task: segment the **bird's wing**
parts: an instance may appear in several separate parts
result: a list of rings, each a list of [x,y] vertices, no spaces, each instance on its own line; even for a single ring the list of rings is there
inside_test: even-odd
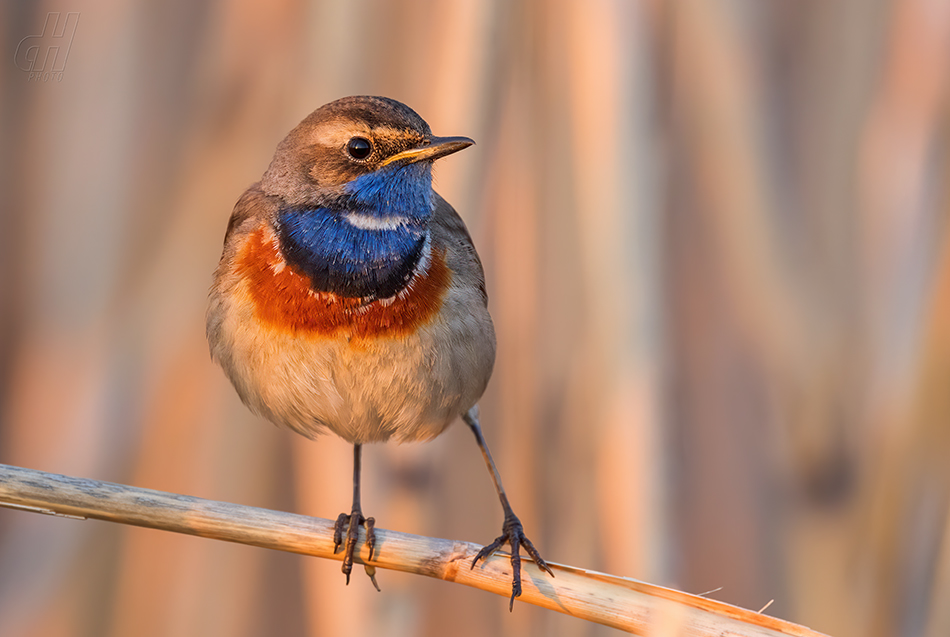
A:
[[[487,306],[488,299],[483,268],[481,261],[465,223],[451,205],[436,192],[436,204],[431,224],[434,246],[445,246],[448,250],[448,264],[455,277],[459,277],[463,284],[479,290],[484,304]]]

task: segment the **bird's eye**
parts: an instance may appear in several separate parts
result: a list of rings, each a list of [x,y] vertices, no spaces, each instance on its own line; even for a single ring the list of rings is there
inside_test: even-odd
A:
[[[349,155],[353,158],[359,160],[364,160],[372,153],[372,144],[366,138],[360,137],[354,137],[349,140],[346,147]]]

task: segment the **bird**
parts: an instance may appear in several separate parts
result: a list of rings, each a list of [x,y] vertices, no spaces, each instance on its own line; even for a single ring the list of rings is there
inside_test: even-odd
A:
[[[375,552],[375,519],[363,515],[360,493],[361,450],[367,443],[425,441],[438,436],[460,417],[474,434],[504,511],[501,535],[476,553],[470,569],[508,544],[513,577],[509,611],[521,593],[521,548],[545,573],[555,575],[528,537],[511,506],[481,429],[478,404],[493,370],[496,348],[483,268],[469,232],[456,210],[432,188],[433,162],[475,144],[469,137],[438,137],[415,111],[397,100],[374,96],[349,96],[318,107],[280,142],[266,171],[237,201],[228,223],[221,259],[214,273],[206,319],[206,330],[212,358],[221,366],[244,404],[255,414],[312,439],[329,431],[353,445],[353,498],[350,512],[338,515],[334,527],[334,552],[343,551],[342,570],[349,584],[360,527],[364,527],[370,562]],[[378,591],[374,568],[363,564]]]

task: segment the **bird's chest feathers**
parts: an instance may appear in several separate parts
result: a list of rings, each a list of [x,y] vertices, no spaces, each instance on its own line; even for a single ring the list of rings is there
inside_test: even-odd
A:
[[[379,171],[360,177],[347,185],[344,196],[326,206],[309,209],[284,209],[277,218],[281,251],[289,264],[308,277],[314,291],[367,299],[390,298],[404,288],[427,256],[428,244],[428,224],[432,209],[431,176],[406,168],[396,171]]]
[[[271,328],[303,334],[367,337],[402,336],[435,319],[451,280],[444,249],[433,248],[428,232],[428,220],[431,213],[431,195],[412,200],[412,194],[380,189],[371,197],[351,198],[347,209],[283,210],[279,215],[276,233],[266,226],[251,234],[236,262],[238,274],[246,281],[256,317]]]

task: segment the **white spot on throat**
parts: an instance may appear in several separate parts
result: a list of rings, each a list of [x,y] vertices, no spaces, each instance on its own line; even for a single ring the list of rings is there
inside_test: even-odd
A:
[[[409,224],[409,218],[401,216],[385,216],[383,217],[349,211],[343,214],[343,218],[354,227],[365,230],[394,230]]]

